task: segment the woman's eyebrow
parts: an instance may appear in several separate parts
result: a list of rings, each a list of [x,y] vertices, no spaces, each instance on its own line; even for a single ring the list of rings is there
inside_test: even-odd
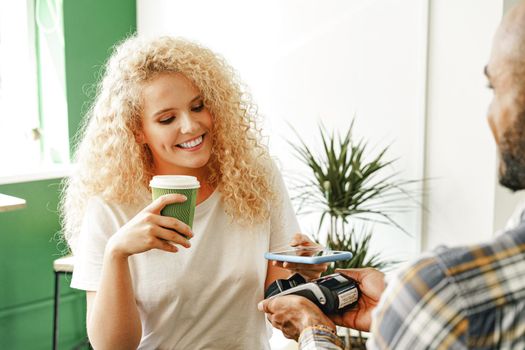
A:
[[[201,95],[197,95],[197,96],[193,98],[190,102],[191,103],[195,102],[197,100],[201,99],[202,97]]]
[[[155,117],[159,115],[168,111],[173,110],[173,108],[169,107],[170,108],[165,108],[156,112],[157,113],[154,113],[153,117]]]
[[[174,109],[175,108],[169,107],[158,111],[155,113],[154,113],[153,117],[155,117],[161,114]],[[200,95],[196,95],[190,102],[190,104],[202,98],[202,96]]]
[[[169,107],[167,108],[165,108],[158,111],[153,114],[153,117],[156,117],[161,114],[171,110],[175,109],[177,108]],[[190,101],[190,104],[200,99],[202,99],[202,97],[200,94],[196,96]]]

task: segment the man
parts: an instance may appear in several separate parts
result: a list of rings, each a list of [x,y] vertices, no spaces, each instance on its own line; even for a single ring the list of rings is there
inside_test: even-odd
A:
[[[490,243],[452,249],[442,248],[426,254],[394,278],[385,290],[383,274],[373,269],[339,271],[357,280],[360,284],[361,296],[358,307],[339,316],[325,316],[310,300],[297,296],[286,296],[260,302],[259,308],[267,313],[270,321],[288,337],[299,339],[300,349],[341,349],[335,334],[335,324],[362,330],[371,330],[372,336],[366,345],[370,349],[496,349],[525,349],[525,214],[517,228],[505,232]],[[498,147],[500,158],[499,172],[501,184],[515,191],[525,188],[525,0],[510,11],[501,24],[494,39],[490,61],[484,71],[495,94],[488,113],[488,121]]]

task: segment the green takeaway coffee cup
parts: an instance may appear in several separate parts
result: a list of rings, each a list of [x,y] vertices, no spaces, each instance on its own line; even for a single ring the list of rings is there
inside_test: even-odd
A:
[[[174,217],[192,227],[193,223],[197,194],[200,184],[196,177],[179,175],[161,175],[157,176],[154,176],[150,182],[150,186],[152,190],[152,199],[154,200],[163,195],[175,193],[186,195],[187,199],[186,202],[170,204],[162,209],[161,215]]]

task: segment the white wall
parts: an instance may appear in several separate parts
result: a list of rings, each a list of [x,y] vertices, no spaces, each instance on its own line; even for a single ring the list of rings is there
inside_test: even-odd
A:
[[[297,142],[286,123],[291,123],[309,144],[316,144],[317,126],[320,120],[330,129],[345,129],[353,116],[357,117],[356,134],[366,138],[376,150],[392,142],[389,158],[400,158],[394,169],[402,171],[403,178],[421,178],[423,174],[423,99],[426,28],[425,1],[416,0],[348,1],[344,0],[314,1],[295,0],[247,1],[224,1],[202,0],[187,2],[176,2],[165,0],[138,0],[138,31],[143,35],[169,34],[183,36],[200,42],[224,55],[251,89],[260,111],[265,118],[264,133],[269,136],[270,151],[280,160],[286,180],[293,174],[302,174],[301,166],[292,155],[292,150],[287,141]],[[382,226],[375,226],[374,247],[388,258],[408,259],[418,251],[419,209],[416,205],[411,212],[400,214],[396,219],[417,238],[409,237],[398,230]],[[313,232],[317,225],[317,216],[301,217],[302,229],[306,232]]]
[[[497,151],[486,120],[486,113],[492,94],[486,87],[487,83],[482,71],[488,60],[493,36],[502,16],[504,5],[508,7],[512,1],[478,0],[432,0],[430,8],[428,82],[425,175],[430,179],[427,183],[427,211],[424,215],[422,242],[423,249],[429,249],[441,244],[467,244],[491,238],[495,230],[502,228],[517,202],[523,198],[522,194],[512,195],[498,184],[497,173]]]
[[[412,0],[306,1],[298,0],[254,2],[237,0],[224,1],[202,0],[183,2],[163,0],[138,0],[138,29],[142,35],[172,34],[199,41],[224,55],[250,87],[265,119],[264,132],[268,135],[271,152],[280,159],[285,175],[302,172],[299,164],[293,157],[287,140],[295,141],[286,122],[291,123],[309,143],[315,143],[317,122],[322,121],[328,128],[345,129],[353,115],[357,117],[356,131],[379,148],[392,142],[391,157],[401,157],[396,166],[406,178],[427,178],[425,208],[421,224],[418,210],[401,215],[397,218],[414,235],[413,239],[379,226],[374,246],[389,257],[407,258],[420,249],[428,249],[440,244],[463,244],[490,238],[494,231],[502,227],[515,204],[523,198],[523,194],[513,195],[497,184],[497,153],[484,116],[491,97],[482,70],[488,59],[492,37],[504,11],[517,0]],[[314,231],[317,217],[301,217],[304,232]]]

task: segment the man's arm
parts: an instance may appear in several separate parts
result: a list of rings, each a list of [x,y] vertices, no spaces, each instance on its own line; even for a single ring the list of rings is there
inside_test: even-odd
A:
[[[464,339],[467,323],[462,311],[465,306],[461,294],[453,280],[446,272],[436,256],[431,254],[426,254],[412,265],[393,276],[379,304],[373,313],[373,320],[371,329],[372,337],[367,343],[367,348],[371,349],[438,348],[464,348]]]

